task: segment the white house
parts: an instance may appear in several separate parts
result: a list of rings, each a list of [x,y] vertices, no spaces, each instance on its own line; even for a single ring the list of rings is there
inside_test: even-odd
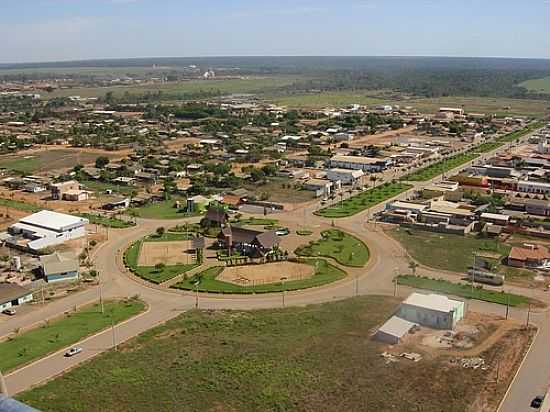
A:
[[[21,220],[8,228],[9,235],[17,236],[21,236],[27,240],[26,245],[28,249],[35,251],[48,247],[64,243],[66,241],[82,237],[86,235],[86,230],[85,226],[90,222],[87,219],[66,214],[44,210],[21,219]]]
[[[437,329],[454,329],[458,321],[464,317],[464,302],[450,299],[444,295],[412,293],[400,306],[396,315],[401,318],[414,323],[424,326]]]
[[[303,188],[307,190],[315,192],[316,197],[325,196],[330,195],[333,184],[330,180],[320,179],[309,179],[304,183]]]
[[[32,301],[33,297],[32,292],[18,285],[7,283],[9,284],[0,284],[0,312],[18,305]]]
[[[352,170],[333,168],[335,169],[328,169],[326,172],[326,178],[331,181],[334,182],[340,181],[343,184],[353,184],[360,180],[365,174],[362,170]]]

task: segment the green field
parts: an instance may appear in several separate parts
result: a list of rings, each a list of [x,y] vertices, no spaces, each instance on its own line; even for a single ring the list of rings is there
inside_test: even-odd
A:
[[[399,301],[393,298],[369,296],[321,305],[249,312],[237,311],[190,311],[131,340],[115,351],[104,353],[94,359],[39,387],[18,395],[18,399],[44,412],[147,411],[192,411],[196,412],[237,411],[264,412],[268,411],[327,412],[339,411],[460,412],[466,411],[480,393],[486,391],[487,373],[450,365],[448,356],[424,358],[419,364],[405,360],[388,364],[380,354],[387,347],[371,339],[372,331],[394,314]],[[494,346],[481,354],[492,370],[502,351],[500,347]],[[491,399],[495,405],[503,395],[508,383],[504,377],[513,375],[517,363],[507,374],[503,370],[503,381]]]
[[[369,261],[369,251],[367,247],[362,241],[351,235],[336,229],[332,229],[321,232],[322,239],[308,243],[308,245],[299,247],[295,252],[297,256],[314,257],[327,257],[335,260],[342,265],[353,267],[363,267]]]
[[[129,214],[146,219],[181,219],[193,216],[198,216],[198,213],[188,213],[183,209],[176,209],[175,204],[176,200],[172,199],[158,202],[153,202],[141,207],[129,209]]]
[[[17,334],[0,343],[0,369],[4,373],[22,366],[32,361],[43,357],[51,353],[76,343],[84,338],[111,326],[112,321],[119,323],[136,315],[144,310],[145,306],[141,300],[131,299],[127,301],[109,301],[104,303],[104,314],[101,313],[99,304],[87,306],[62,318],[48,322],[35,329]]]
[[[478,238],[471,236],[463,236],[448,234],[435,233],[417,230],[410,230],[402,228],[398,228],[391,231],[387,232],[389,234],[403,245],[412,258],[424,265],[438,269],[447,270],[462,273],[466,273],[469,267],[473,265],[473,256],[474,252],[481,254],[489,254],[502,257],[507,256],[510,250],[510,246],[493,240]]]
[[[531,92],[547,94],[550,94],[550,76],[544,78],[528,80],[523,82],[518,85],[525,88]]]
[[[427,278],[408,275],[398,276],[398,284],[408,286],[415,288],[443,293],[465,298],[472,299],[505,305],[516,306],[524,306],[529,303],[529,299],[524,296],[508,293],[484,289],[479,286],[472,288],[471,283],[455,283],[444,280]]]
[[[73,96],[88,97],[104,97],[108,92],[112,92],[114,97],[120,97],[127,93],[134,95],[144,95],[148,93],[156,93],[160,91],[165,98],[173,98],[177,100],[188,94],[191,98],[194,94],[201,93],[228,94],[237,93],[267,93],[292,84],[301,78],[298,76],[284,76],[267,76],[261,77],[257,76],[238,79],[200,80],[191,80],[187,81],[171,82],[163,84],[154,84],[121,86],[78,88],[56,90],[48,94],[44,93],[44,97],[49,98]]]
[[[41,210],[43,209],[39,207],[38,206],[20,201],[8,199],[0,198],[0,206],[2,206],[27,212],[37,212]]]
[[[327,218],[338,218],[349,217],[372,207],[411,189],[414,186],[400,182],[388,182],[381,185],[363,192],[336,204],[319,210],[315,212],[316,215]]]
[[[396,98],[396,93],[389,91],[382,91],[365,90],[361,91],[343,91],[315,93],[306,93],[273,98],[275,103],[296,108],[307,108],[342,107],[352,104],[373,105],[384,104],[399,105],[403,107],[410,106],[422,113],[431,113],[438,112],[440,107],[461,107],[468,113],[484,113],[488,115],[495,114],[500,117],[507,116],[532,116],[540,118],[550,113],[550,104],[544,100],[479,97],[449,97],[429,98],[405,96],[400,98]],[[546,90],[550,90],[550,78],[546,78],[537,83],[528,83],[540,88],[542,86]]]
[[[112,217],[103,216],[89,213],[82,213],[78,216],[80,216],[89,220],[91,224],[95,224],[116,229],[128,228],[134,226],[136,223]]]
[[[117,193],[123,195],[128,196],[137,189],[134,187],[123,185],[119,185],[112,183],[104,182],[96,180],[82,180],[82,179],[78,181],[88,189],[97,192],[105,192],[110,189],[113,193]]]
[[[237,225],[245,226],[247,225],[262,226],[273,226],[278,225],[279,221],[277,219],[263,218],[249,217],[251,218],[244,218],[233,220],[230,222]]]
[[[223,271],[223,267],[212,267],[187,279],[183,280],[172,287],[176,289],[191,290],[197,290],[201,292],[243,294],[280,292],[284,290],[297,290],[320,286],[336,281],[345,277],[346,273],[342,270],[321,259],[307,259],[302,263],[311,265],[315,267],[315,274],[311,277],[307,279],[285,282],[284,286],[281,282],[244,287],[217,280],[216,277]],[[199,285],[195,287],[196,281],[200,281]]]
[[[124,261],[126,265],[136,276],[155,284],[161,284],[175,277],[191,270],[198,266],[196,263],[188,264],[164,266],[160,268],[145,266],[138,266],[139,255],[141,247],[143,241],[137,241],[128,248],[124,254]],[[181,240],[181,237],[186,235],[167,233],[165,238],[168,239]],[[148,241],[155,241],[153,237],[146,239]],[[164,241],[160,239],[156,241]]]
[[[0,167],[9,169],[22,174],[30,174],[34,173],[60,169],[71,168],[79,164],[93,164],[98,156],[106,156],[112,159],[117,157],[116,153],[109,153],[101,152],[64,149],[48,149],[46,150],[35,151],[31,154],[25,154],[5,155],[0,157]]]

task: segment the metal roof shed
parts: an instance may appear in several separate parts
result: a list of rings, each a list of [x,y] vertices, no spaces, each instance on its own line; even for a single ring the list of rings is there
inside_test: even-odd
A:
[[[374,339],[387,343],[392,344],[398,344],[403,336],[409,333],[417,324],[398,317],[397,316],[393,316],[380,327],[374,335]]]

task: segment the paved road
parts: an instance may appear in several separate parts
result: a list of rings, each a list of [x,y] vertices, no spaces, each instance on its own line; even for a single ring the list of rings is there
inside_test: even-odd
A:
[[[159,226],[166,226],[168,221],[138,220],[137,227],[110,232],[112,237],[95,252],[95,267],[101,274],[101,290],[104,298],[111,298],[138,295],[148,304],[148,312],[115,327],[114,332],[114,342],[119,343],[127,340],[194,307],[197,301],[194,293],[163,289],[136,279],[123,268],[121,254],[131,242],[153,232]],[[369,247],[372,257],[366,267],[359,269],[346,269],[351,275],[345,279],[323,287],[302,291],[285,293],[285,305],[303,305],[333,301],[357,295],[376,294],[392,295],[394,290],[392,280],[396,273],[406,271],[409,261],[400,245],[390,239],[373,225],[365,223],[369,215],[383,209],[385,203],[348,218],[335,220],[335,224],[365,241]],[[544,313],[532,315],[532,320],[541,327],[541,331],[514,384],[503,403],[502,412],[520,412],[532,397],[545,389],[550,377],[550,357],[544,355],[550,332],[550,321]],[[84,349],[83,353],[73,358],[63,358],[64,350],[58,352],[7,375],[8,388],[13,395],[54,377],[90,358],[113,347],[113,330],[107,330],[79,343]],[[16,328],[23,328],[90,302],[99,298],[99,286],[48,304],[43,309],[15,317],[0,325],[0,337],[9,334]],[[199,308],[218,309],[251,309],[279,307],[283,304],[282,293],[251,296],[225,296],[202,294],[198,298]],[[276,215],[282,224],[295,227],[305,224],[322,228],[331,228],[330,221],[311,214],[321,205],[314,203],[306,208]],[[502,307],[478,302],[471,302],[471,309],[502,314]],[[520,319],[525,319],[525,310],[513,310],[511,316]],[[421,189],[432,182],[416,182],[413,190]],[[482,156],[486,158],[504,149],[498,149]],[[411,196],[409,191],[395,198],[404,198]],[[460,171],[470,164],[457,168],[448,174]],[[169,221],[170,226],[186,220]],[[546,295],[536,296],[550,302]],[[408,292],[403,288],[400,293]]]

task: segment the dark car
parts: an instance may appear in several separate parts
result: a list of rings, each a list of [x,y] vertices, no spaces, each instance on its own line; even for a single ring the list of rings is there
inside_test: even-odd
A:
[[[536,396],[531,402],[531,408],[535,408],[538,409],[541,407],[545,397],[543,396]]]

